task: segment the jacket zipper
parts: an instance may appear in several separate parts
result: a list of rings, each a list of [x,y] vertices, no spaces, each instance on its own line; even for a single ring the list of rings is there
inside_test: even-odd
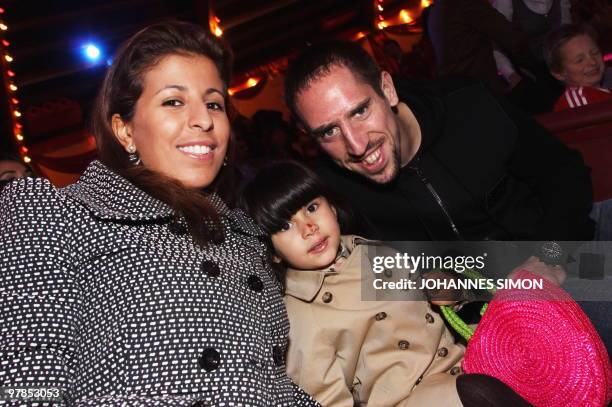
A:
[[[455,234],[459,239],[463,240],[462,236],[453,220],[445,206],[443,201],[422,171],[418,164],[412,167],[412,168],[420,179],[425,185],[436,201],[447,219],[452,229]]]

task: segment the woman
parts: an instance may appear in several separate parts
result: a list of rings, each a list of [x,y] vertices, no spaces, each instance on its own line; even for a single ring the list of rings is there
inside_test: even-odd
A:
[[[278,284],[265,260],[264,248],[257,238],[258,228],[242,213],[228,209],[221,198],[230,164],[226,166],[230,133],[227,92],[230,75],[230,53],[220,41],[201,28],[186,23],[175,22],[153,25],[139,32],[122,47],[106,76],[93,116],[100,161],[93,161],[78,182],[58,191],[46,180],[29,179],[8,185],[0,201],[0,383],[6,388],[28,387],[60,390],[64,404],[83,406],[121,405],[172,406],[212,405],[285,406],[317,404],[294,385],[285,373],[284,351],[287,344],[288,324]]]

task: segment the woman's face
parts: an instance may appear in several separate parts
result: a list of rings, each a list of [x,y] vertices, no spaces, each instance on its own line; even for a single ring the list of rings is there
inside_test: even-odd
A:
[[[590,36],[586,35],[579,35],[569,40],[559,49],[562,65],[561,71],[553,74],[558,80],[563,82],[568,86],[578,87],[583,86],[595,87],[600,85],[604,72],[604,63],[600,49]]]
[[[117,115],[113,115],[113,130],[126,151],[132,143],[145,167],[179,181],[187,188],[203,188],[209,186],[215,179],[224,161],[227,151],[230,134],[230,129],[224,98],[224,85],[216,67],[211,59],[197,55],[173,54],[164,57],[143,75],[143,91],[135,106],[135,112],[131,121],[126,123]]]

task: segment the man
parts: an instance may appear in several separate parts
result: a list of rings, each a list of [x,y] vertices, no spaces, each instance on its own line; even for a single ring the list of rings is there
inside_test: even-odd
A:
[[[595,223],[589,218],[592,202],[590,172],[577,152],[566,147],[529,117],[501,99],[493,96],[480,85],[450,80],[433,85],[394,83],[389,74],[380,70],[366,52],[355,43],[334,42],[308,48],[289,66],[285,86],[285,98],[290,109],[303,127],[315,137],[320,147],[331,158],[315,168],[326,182],[343,196],[369,220],[370,228],[354,231],[365,236],[389,241],[426,240],[525,240],[544,241],[520,267],[561,285],[567,275],[559,263],[569,249],[552,241],[573,241],[592,240]],[[585,302],[580,303],[605,341],[607,349],[612,349],[609,327],[610,302]]]
[[[337,165],[319,165],[321,175],[367,217],[376,230],[374,237],[390,240],[591,240],[595,227],[588,216],[592,203],[592,191],[589,173],[578,153],[565,147],[530,118],[500,99],[493,96],[478,84],[449,81],[432,86],[393,82],[388,72],[381,72],[366,52],[354,43],[334,42],[309,48],[293,62],[286,74],[285,95],[288,106],[307,131],[315,136],[321,148]],[[560,268],[549,267],[533,257],[530,268],[541,269],[559,283],[565,275]]]
[[[592,197],[589,175],[578,154],[566,148],[531,120],[495,98],[480,85],[455,83],[443,84],[433,88],[394,82],[388,72],[381,72],[365,51],[354,43],[334,42],[309,48],[290,65],[286,78],[285,95],[288,106],[306,130],[314,136],[322,149],[334,162],[320,165],[317,169],[322,177],[366,216],[377,231],[374,237],[386,240],[547,239],[590,239],[594,228],[588,217]],[[479,402],[468,402],[466,395],[480,396],[481,400],[498,392],[497,387],[476,383],[464,388],[473,379],[469,375],[456,384],[463,405],[486,405]],[[523,266],[559,284],[566,275],[561,268],[546,265],[534,256]]]

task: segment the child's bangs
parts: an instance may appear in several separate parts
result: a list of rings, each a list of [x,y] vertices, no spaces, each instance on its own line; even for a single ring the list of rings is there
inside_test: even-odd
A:
[[[271,193],[268,197],[268,202],[261,205],[262,210],[260,215],[257,220],[264,228],[268,233],[273,234],[281,231],[286,223],[303,207],[316,198],[324,195],[323,189],[318,183],[311,179],[292,180],[288,176],[285,180],[288,185],[280,185],[280,182],[270,189],[274,189],[276,193]]]

